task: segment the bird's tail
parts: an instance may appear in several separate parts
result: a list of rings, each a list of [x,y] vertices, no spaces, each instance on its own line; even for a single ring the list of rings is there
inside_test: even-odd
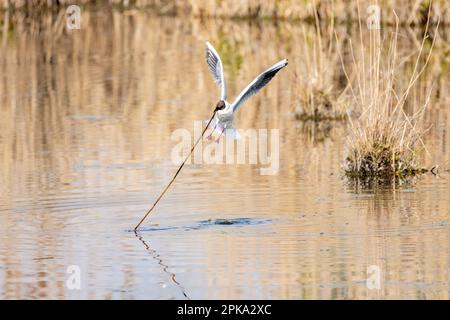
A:
[[[211,123],[208,129],[210,130],[214,129],[214,133],[218,135],[220,135],[224,134],[226,138],[230,139],[237,140],[241,139],[241,135],[239,134],[238,130],[233,127],[228,126],[224,131],[224,129],[217,118],[215,118]],[[205,124],[209,121],[205,120]]]
[[[237,129],[233,128],[228,128],[225,130],[225,134],[226,138],[236,140],[240,140],[241,138],[241,137]]]

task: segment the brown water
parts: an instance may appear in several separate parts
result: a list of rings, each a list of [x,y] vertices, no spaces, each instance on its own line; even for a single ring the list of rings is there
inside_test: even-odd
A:
[[[391,188],[366,189],[348,183],[342,174],[347,129],[345,122],[317,126],[296,121],[293,116],[295,100],[294,70],[300,55],[303,25],[189,20],[170,17],[158,18],[146,13],[128,11],[109,13],[83,13],[82,30],[62,33],[59,19],[42,19],[40,30],[32,25],[3,32],[0,62],[0,298],[52,298],[233,299],[369,299],[373,298],[448,299],[450,286],[450,174],[442,169],[438,178],[428,173],[412,184]],[[223,55],[230,97],[234,97],[254,76],[279,59],[289,57],[290,65],[276,76],[267,88],[246,103],[238,113],[237,127],[280,129],[280,168],[277,175],[260,176],[259,165],[188,165],[137,236],[131,231],[178,167],[171,162],[172,132],[180,127],[193,131],[193,121],[206,119],[218,99],[218,91],[204,61],[204,40],[212,41]],[[431,127],[424,139],[429,153],[424,156],[424,164],[444,163],[450,150],[448,76],[442,71],[436,85],[441,93],[426,118]],[[67,267],[77,265],[81,273],[81,290],[71,290],[67,285]],[[368,268],[371,264],[380,267],[380,289],[368,288],[366,281]],[[438,47],[428,78],[435,79],[436,67],[442,64]]]

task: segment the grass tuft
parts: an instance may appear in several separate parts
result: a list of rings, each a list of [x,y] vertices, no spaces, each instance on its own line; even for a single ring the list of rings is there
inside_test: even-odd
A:
[[[344,120],[346,117],[346,105],[343,99],[345,90],[339,90],[336,86],[336,80],[339,76],[339,56],[337,48],[333,40],[335,30],[334,27],[334,19],[328,25],[321,25],[319,17],[316,15],[314,24],[308,33],[304,26],[303,29],[303,41],[298,42],[300,54],[299,59],[296,64],[295,76],[296,90],[296,98],[294,114],[296,119],[302,121],[315,121],[313,122],[325,121]]]
[[[369,54],[365,56],[364,46],[361,35],[361,44],[360,58],[357,63],[353,46],[349,46],[354,68],[353,82],[350,86],[354,107],[360,111],[359,117],[354,121],[350,120],[350,127],[344,169],[347,176],[354,179],[373,180],[383,183],[400,182],[404,181],[428,171],[419,164],[417,155],[421,149],[426,149],[421,138],[424,132],[423,115],[428,106],[429,94],[425,102],[421,104],[409,98],[410,91],[424,70],[430,58],[431,48],[423,63],[423,50],[428,38],[428,24],[427,24],[421,45],[409,80],[399,82],[397,69],[409,62],[407,58],[398,59],[397,39],[398,35],[398,17],[395,32],[383,40],[380,30],[369,30],[370,36]],[[343,62],[343,67],[349,83],[351,82]]]
[[[410,178],[429,171],[419,166],[416,162],[416,158],[413,153],[403,150],[396,150],[390,142],[383,145],[379,144],[378,141],[374,141],[374,145],[361,149],[361,145],[353,149],[353,153],[346,158],[346,166],[345,170],[347,175],[352,178],[363,179],[374,179],[380,182],[396,182],[405,181]]]

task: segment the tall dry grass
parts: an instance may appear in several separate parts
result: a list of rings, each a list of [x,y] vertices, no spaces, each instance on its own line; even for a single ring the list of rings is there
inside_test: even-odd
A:
[[[188,0],[186,3],[178,2],[177,7],[184,6],[194,16],[207,17],[236,18],[275,18],[295,20],[309,20],[314,22],[316,15],[322,20],[327,20],[336,19],[337,21],[346,23],[351,22],[357,23],[359,18],[357,12],[357,1],[333,0],[316,0],[306,1],[290,0],[276,1],[254,0]],[[415,25],[421,25],[426,21],[428,10],[430,6],[430,0],[362,0],[361,7],[365,8],[376,3],[380,6],[381,13],[386,23],[394,20],[393,10],[396,9],[402,24]],[[450,22],[450,12],[448,4],[446,0],[434,0],[431,15],[431,23],[438,21],[434,17],[442,17],[441,21]]]
[[[296,96],[295,107],[295,115],[296,119],[304,121],[341,120],[345,119],[347,106],[345,96],[346,88],[339,88],[337,79],[340,77],[340,61],[336,43],[334,39],[335,27],[333,18],[329,24],[321,24],[316,14],[312,32],[307,32],[305,25],[302,26],[302,39],[294,43],[298,47],[295,51],[300,52],[300,56],[295,65],[295,82],[296,86],[295,91]]]
[[[424,113],[429,106],[430,92],[422,103],[418,104],[416,99],[409,99],[416,83],[428,64],[436,38],[430,39],[429,34],[429,24],[427,22],[420,46],[416,54],[412,72],[407,80],[398,75],[405,74],[403,70],[414,55],[400,55],[398,46],[399,28],[399,19],[395,15],[395,32],[383,37],[381,30],[369,30],[370,43],[367,56],[361,42],[361,51],[358,58],[350,42],[350,54],[352,58],[354,75],[354,81],[350,80],[348,69],[343,63],[344,71],[351,85],[354,106],[362,112],[354,122],[350,117],[350,131],[348,139],[348,153],[345,164],[345,173],[352,177],[364,179],[376,179],[381,182],[398,182],[426,171],[418,162],[418,153],[422,150],[426,150],[422,137],[425,130],[423,119]],[[424,56],[424,49],[426,45],[430,46],[428,54]],[[362,32],[360,26],[360,40],[362,43]]]
[[[39,9],[52,8],[74,4],[101,7],[113,6],[127,8],[144,8],[151,7],[161,14],[188,14],[198,17],[213,17],[241,19],[274,19],[309,20],[313,22],[316,16],[323,20],[335,19],[340,22],[345,23],[358,21],[356,1],[336,0],[312,0],[308,1],[290,0],[277,1],[255,0],[126,0],[104,0],[100,1],[88,0],[1,0],[0,8],[9,9],[26,9],[32,13]],[[361,0],[361,6],[365,8],[376,3],[380,6],[381,14],[386,22],[394,21],[393,10],[396,9],[401,22],[408,25],[422,25],[426,20],[431,0]],[[441,22],[450,23],[450,10],[447,0],[434,0],[431,15],[431,22],[435,24],[437,16],[441,17]]]

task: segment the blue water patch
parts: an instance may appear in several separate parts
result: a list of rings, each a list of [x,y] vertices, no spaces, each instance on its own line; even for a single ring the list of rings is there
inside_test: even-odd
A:
[[[199,221],[199,225],[202,226],[223,225],[244,226],[251,225],[255,225],[266,224],[271,222],[271,220],[265,219],[243,218],[237,218],[235,219],[213,219],[215,220],[210,219],[201,221]]]
[[[156,225],[138,228],[138,232],[143,232],[169,231],[182,229],[186,231],[203,229],[207,228],[216,227],[226,227],[231,226],[240,227],[249,226],[253,226],[271,223],[270,219],[244,218],[237,218],[233,219],[214,219],[202,220],[190,225],[176,226],[162,226]],[[129,229],[128,232],[134,232],[134,229]]]
[[[440,221],[437,221],[430,224],[431,227],[450,227],[450,220],[444,220]]]

